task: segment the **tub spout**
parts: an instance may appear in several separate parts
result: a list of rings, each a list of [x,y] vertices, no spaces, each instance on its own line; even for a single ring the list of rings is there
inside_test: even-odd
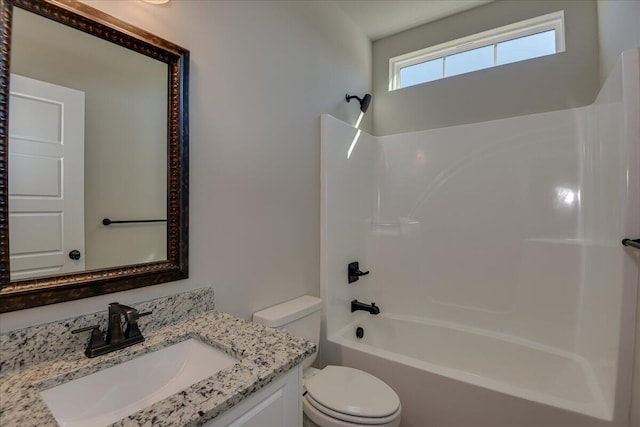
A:
[[[380,313],[380,310],[378,306],[377,307],[373,301],[370,305],[357,301],[358,300],[354,300],[352,301],[351,302],[351,312],[358,311],[358,310],[367,311],[371,314],[376,315]]]

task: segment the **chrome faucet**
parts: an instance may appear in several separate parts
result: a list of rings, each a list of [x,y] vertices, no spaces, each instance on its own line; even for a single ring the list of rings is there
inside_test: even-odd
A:
[[[87,344],[85,355],[90,358],[109,353],[144,341],[144,338],[140,330],[137,322],[140,317],[151,314],[151,312],[140,313],[135,309],[117,302],[109,303],[107,332],[105,337],[98,325],[77,329],[70,332],[75,333],[88,331],[92,332]],[[123,330],[123,317],[127,327]]]
[[[378,306],[373,302],[371,304],[367,304],[360,302],[356,300],[352,300],[354,301],[351,301],[351,312],[358,311],[358,310],[367,311],[371,314],[376,315],[380,313],[380,310]]]

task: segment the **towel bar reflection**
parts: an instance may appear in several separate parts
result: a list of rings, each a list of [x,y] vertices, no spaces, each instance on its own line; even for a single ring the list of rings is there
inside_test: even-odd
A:
[[[625,246],[634,247],[632,248],[640,249],[640,239],[636,239],[634,240],[625,238],[625,239],[622,240],[622,244]]]
[[[161,222],[165,222],[168,220],[164,219],[160,219],[142,220],[124,220],[114,221],[108,218],[104,218],[102,221],[102,225],[108,226],[112,224],[117,224],[138,223],[148,223]]]

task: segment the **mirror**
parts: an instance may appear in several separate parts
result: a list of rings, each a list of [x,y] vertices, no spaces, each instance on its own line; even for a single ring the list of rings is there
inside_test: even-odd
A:
[[[0,117],[0,312],[4,312],[187,278],[188,176],[187,88],[188,74],[188,51],[81,3],[70,0],[0,0],[3,30]]]

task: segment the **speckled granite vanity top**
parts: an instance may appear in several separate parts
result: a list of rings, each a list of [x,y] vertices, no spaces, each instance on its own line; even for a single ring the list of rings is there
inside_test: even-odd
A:
[[[0,424],[5,427],[14,426],[57,426],[56,422],[40,396],[39,391],[73,380],[190,338],[196,338],[237,358],[239,363],[189,387],[112,425],[117,426],[196,426],[201,425],[233,406],[277,377],[295,366],[315,351],[315,344],[217,311],[207,311],[177,323],[161,327],[151,332],[145,332],[146,341],[128,348],[91,359],[84,357],[82,345],[75,352],[56,359],[13,368],[0,376]],[[64,336],[57,336],[56,341],[66,340]],[[2,346],[9,346],[6,338]],[[16,333],[12,337],[16,341]]]

